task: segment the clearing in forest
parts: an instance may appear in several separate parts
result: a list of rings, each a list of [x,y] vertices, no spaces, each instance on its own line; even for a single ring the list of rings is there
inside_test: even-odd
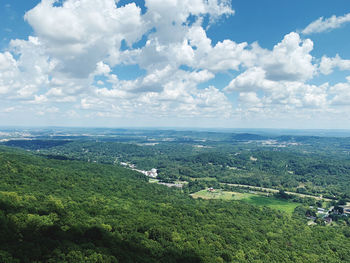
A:
[[[255,205],[261,206],[265,206],[282,211],[286,212],[290,214],[294,211],[294,209],[300,204],[295,202],[291,202],[273,197],[266,196],[261,194],[253,193],[243,193],[226,191],[216,190],[214,191],[202,190],[190,195],[194,198],[211,199],[234,200],[238,200],[246,202]]]

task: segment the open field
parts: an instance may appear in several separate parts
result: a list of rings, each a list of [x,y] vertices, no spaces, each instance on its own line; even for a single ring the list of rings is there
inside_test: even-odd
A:
[[[209,192],[209,191],[205,189],[206,190],[202,190],[191,195],[195,198],[212,199],[232,200],[240,200],[244,199],[249,198],[255,194],[245,193],[234,192],[224,191],[220,191],[220,190],[213,192]]]
[[[199,178],[190,178],[191,181],[197,181],[195,180],[202,181],[200,180],[207,181],[212,181],[214,182],[218,180],[214,177],[201,177]]]
[[[210,192],[207,190],[202,190],[191,195],[194,198],[212,199],[233,200],[239,200],[255,205],[261,206],[265,206],[282,211],[286,212],[291,214],[294,210],[299,204],[294,202],[290,202],[272,197],[265,196],[260,194],[250,193],[229,192],[225,191],[220,191]]]
[[[258,191],[265,191],[275,193],[279,192],[279,190],[277,189],[261,187],[247,185],[239,184],[228,184],[226,185],[232,186],[251,189]],[[326,198],[325,198],[321,196],[317,196],[306,194],[299,193],[287,191],[284,192],[291,195],[293,195],[298,196],[304,198],[308,197],[311,198],[318,200],[328,201],[329,202],[333,200]],[[223,182],[222,184],[224,184]]]
[[[149,179],[149,183],[157,183],[160,181],[158,179],[150,178]]]

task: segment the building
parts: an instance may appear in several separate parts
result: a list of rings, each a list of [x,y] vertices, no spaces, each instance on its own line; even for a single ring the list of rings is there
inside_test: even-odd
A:
[[[158,174],[157,173],[157,169],[153,168],[149,171],[146,171],[146,175],[149,177],[154,178],[156,178]]]
[[[324,219],[325,223],[332,223],[332,218],[330,217],[325,217]]]

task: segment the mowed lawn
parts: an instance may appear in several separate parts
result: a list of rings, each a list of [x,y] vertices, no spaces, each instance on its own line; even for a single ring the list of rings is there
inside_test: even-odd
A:
[[[194,198],[212,199],[233,200],[239,200],[255,205],[261,206],[265,206],[282,211],[286,212],[291,214],[294,210],[300,203],[291,202],[273,197],[269,197],[258,194],[250,193],[242,193],[236,192],[220,191],[210,192],[207,190],[202,190],[191,195]]]

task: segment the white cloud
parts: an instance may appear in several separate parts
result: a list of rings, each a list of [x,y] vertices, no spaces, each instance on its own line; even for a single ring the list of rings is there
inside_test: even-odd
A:
[[[330,88],[330,94],[334,96],[333,97],[331,101],[332,104],[336,106],[350,106],[350,76],[347,77],[347,82],[341,83],[339,83],[335,85]]]
[[[227,0],[147,0],[145,1],[148,11],[146,15],[147,19],[156,24],[162,38],[161,42],[170,40],[174,41],[178,40],[178,33],[181,33],[181,25],[187,22],[188,17],[191,15],[199,17],[209,14],[212,21],[214,21],[224,15],[228,16],[234,14],[234,11],[231,7],[231,1]],[[172,29],[171,32],[167,30]]]
[[[287,34],[281,42],[274,46],[272,51],[263,50],[255,45],[253,49],[257,54],[258,58],[258,65],[262,67],[266,72],[267,79],[279,81],[279,80],[294,81],[299,80],[303,81],[312,78],[316,72],[316,65],[312,64],[312,57],[310,53],[313,48],[313,43],[310,39],[302,40],[298,33],[292,32]]]
[[[328,75],[332,73],[334,68],[337,68],[344,71],[346,70],[350,70],[350,60],[346,60],[342,59],[338,54],[333,58],[330,58],[326,56],[323,56],[321,61],[319,69],[322,74]]]
[[[233,114],[236,118],[248,123],[248,125],[255,125],[258,123],[263,126],[275,125],[275,127],[292,127],[297,122],[301,120],[320,120],[320,115],[323,119],[328,118],[331,110],[329,102],[327,99],[328,91],[327,93],[328,86],[326,85],[317,86],[304,84],[304,83],[293,82],[291,83],[284,83],[280,85],[278,89],[271,90],[270,92],[240,92],[238,100],[238,106],[234,109]]]
[[[16,61],[13,57],[11,53],[7,52],[3,53],[0,53],[0,67],[1,73],[7,71],[12,68],[16,68]]]
[[[251,54],[245,57],[249,57],[244,64],[248,66],[247,70],[242,73],[231,81],[225,89],[227,91],[231,91],[235,90],[240,91],[252,91],[259,89],[263,89],[267,90],[272,89],[280,82],[294,82],[292,81],[303,82],[311,78],[317,73],[317,65],[312,63],[313,58],[310,54],[313,48],[313,43],[310,39],[302,40],[297,33],[292,32],[292,33],[286,35],[282,41],[276,45],[274,47],[272,51],[263,49],[255,42],[252,46]]]
[[[189,43],[193,49],[193,60],[188,65],[194,68],[204,68],[216,72],[220,72],[228,70],[238,70],[240,65],[244,63],[248,63],[248,61],[252,60],[254,55],[246,49],[248,45],[246,42],[240,43],[236,43],[230,40],[219,41],[214,47],[211,44],[211,40],[207,36],[205,30],[200,26],[194,26],[188,29],[187,38]]]
[[[334,15],[329,18],[327,18],[321,17],[316,20],[307,26],[302,32],[305,35],[316,33],[320,33],[326,31],[327,31],[341,27],[344,24],[350,22],[350,13],[349,13],[342,16],[338,16],[338,17]]]
[[[211,117],[215,116],[225,117],[229,116],[231,111],[231,105],[224,93],[213,87],[209,87],[205,89],[198,89],[197,84],[205,82],[214,77],[214,74],[206,70],[196,71],[191,72],[175,69],[169,65],[161,70],[155,70],[144,77],[129,81],[122,81],[115,77],[110,77],[110,81],[113,85],[111,89],[103,88],[96,88],[95,96],[84,98],[81,102],[81,108],[85,110],[93,110],[101,112],[105,112],[104,116],[117,116],[124,114],[127,116],[146,115],[153,116],[180,116],[185,117],[204,116]]]
[[[303,92],[301,95],[302,99],[303,107],[308,108],[318,108],[323,109],[327,107],[328,105],[327,97],[328,95],[327,88],[328,90],[328,85],[327,83],[320,86],[312,85],[304,85]]]
[[[202,90],[194,89],[189,92],[186,88],[182,87],[176,88],[170,85],[160,93],[154,92],[144,93],[130,99],[125,99],[127,94],[117,90],[109,90],[105,89],[99,90],[98,97],[90,97],[86,98],[81,101],[81,108],[85,110],[91,110],[104,112],[117,115],[123,114],[126,116],[150,116],[154,117],[158,116],[179,117],[213,117],[226,118],[230,116],[232,108],[231,104],[228,100],[224,93],[213,87],[209,87]]]
[[[3,94],[8,94],[10,91],[11,87],[15,86],[19,87],[18,86],[18,84],[16,85],[16,79],[18,75],[18,70],[17,63],[13,57],[9,52],[4,52],[6,53],[0,53],[0,94],[5,95]]]
[[[288,34],[271,49],[261,48],[258,43],[238,43],[230,39],[220,40],[214,44],[205,27],[209,16],[210,25],[222,17],[234,14],[229,0],[145,0],[146,11],[143,15],[140,8],[134,3],[117,8],[115,0],[65,0],[61,6],[54,6],[54,0],[45,0],[26,13],[25,19],[33,27],[35,34],[26,40],[12,40],[8,50],[0,54],[0,100],[30,107],[32,113],[55,115],[70,118],[138,118],[148,116],[170,118],[234,118],[245,113],[261,117],[291,115],[304,116],[329,111],[336,105],[347,105],[349,83],[340,83],[331,87],[327,85],[311,85],[311,80],[318,73],[329,74],[335,69],[350,70],[350,62],[337,56],[333,58],[324,56],[321,61],[312,56],[313,42],[309,39],[303,39],[295,31]],[[131,79],[125,80],[117,70],[125,65],[137,65],[142,73]],[[219,72],[235,76],[225,88],[209,86],[208,81],[215,83]],[[238,93],[237,103],[233,104],[228,92]],[[121,49],[121,41],[126,41],[127,47]],[[134,46],[142,37],[143,41]],[[5,104],[10,109],[14,105]]]
[[[120,52],[121,43],[123,39],[130,45],[139,40],[149,30],[155,27],[156,31],[150,35],[149,49],[145,48],[143,52],[143,61],[147,61],[145,68],[152,64],[150,58],[162,56],[161,51],[167,54],[164,59],[168,62],[170,57],[177,58],[178,63],[189,63],[192,58],[192,49],[188,46],[184,37],[187,31],[186,21],[190,15],[201,16],[207,14],[214,20],[223,15],[231,15],[235,12],[231,8],[229,0],[212,0],[206,1],[202,0],[190,1],[168,1],[146,0],[147,13],[142,16],[140,8],[133,3],[117,8],[114,0],[91,0],[87,1],[69,0],[65,1],[62,6],[53,6],[54,0],[44,0],[25,14],[25,18],[32,27],[40,40],[46,47],[46,51],[56,62],[55,70],[75,78],[85,78],[95,70],[96,64],[101,61],[105,61],[111,66],[122,63],[131,63],[132,57],[140,53],[133,51]]]
[[[310,39],[302,40],[297,33],[292,32],[292,33],[286,35],[283,40],[279,43],[271,50],[263,49],[256,43],[253,44],[250,52],[246,51],[248,54],[240,61],[243,61],[243,65],[248,66],[246,70],[235,78],[225,87],[225,91],[229,92],[236,91],[246,92],[259,90],[260,89],[268,91],[269,90],[277,89],[282,85],[279,83],[290,82],[304,82],[312,78],[317,73],[317,65],[312,63],[313,58],[310,54],[314,45]]]
[[[37,104],[42,104],[48,101],[47,97],[44,95],[34,95],[34,100],[32,101],[30,101],[30,103]]]
[[[318,86],[306,84],[305,80],[311,78],[315,73],[316,69],[316,65],[312,64],[312,58],[309,54],[312,44],[308,43],[306,48],[299,44],[302,42],[296,34],[290,34],[285,37],[283,41],[274,47],[273,51],[264,50],[255,45],[253,49],[257,55],[257,59],[256,66],[250,67],[232,80],[224,89],[227,93],[236,91],[240,93],[239,97],[240,105],[247,109],[251,108],[256,112],[259,108],[281,110],[280,107],[283,107],[289,111],[299,108],[323,108],[327,107],[327,86],[322,85]],[[277,78],[275,73],[278,68],[281,69]],[[263,94],[258,97],[257,94],[258,90]],[[295,65],[299,65],[299,69],[295,68]],[[280,60],[276,59],[280,56]]]
[[[53,6],[54,0],[44,0],[25,14],[25,19],[33,28],[36,34],[45,46],[49,55],[57,60],[56,69],[70,76],[77,78],[85,78],[95,70],[96,64],[100,61],[110,57],[110,64],[119,64],[118,57],[122,39],[131,44],[140,39],[147,29],[147,24],[142,20],[140,8],[133,3],[117,8],[114,0],[91,0],[87,1],[69,0],[65,1],[62,6],[57,7]]]
[[[0,74],[0,92],[5,97],[13,99],[28,99],[28,97],[32,96],[38,91],[40,87],[48,83],[48,74],[52,68],[52,65],[48,58],[45,54],[37,38],[29,37],[28,41],[22,40],[11,40],[9,50],[20,58],[16,60],[10,52],[0,53],[0,65],[1,69]]]
[[[262,107],[261,99],[258,96],[256,92],[241,92],[239,95],[239,102],[244,105],[247,105],[255,107]]]
[[[209,98],[204,99],[207,94],[212,94],[214,98],[227,99],[223,93],[217,93],[214,88],[202,91],[196,89],[197,84],[207,81],[215,76],[211,71],[225,70],[238,67],[240,54],[248,44],[239,45],[231,41],[220,42],[214,48],[204,32],[204,41],[209,41],[210,54],[206,56],[213,59],[210,63],[204,60],[198,64],[198,55],[206,51],[201,48],[194,49],[190,44],[189,31],[195,26],[201,29],[201,17],[208,14],[212,22],[221,16],[234,14],[229,1],[219,0],[173,1],[146,0],[147,13],[141,16],[141,9],[134,4],[129,4],[117,9],[114,0],[94,0],[86,1],[66,0],[62,6],[53,6],[53,1],[45,0],[25,14],[25,18],[35,31],[38,42],[51,61],[51,74],[46,90],[41,90],[41,95],[34,95],[31,103],[73,103],[78,99],[82,110],[106,112],[144,113],[144,107],[149,107],[148,111],[156,113],[156,108],[164,115],[167,111],[180,112],[191,115],[199,114],[200,110],[214,113],[219,104],[206,105]],[[118,76],[111,71],[116,64],[137,64],[148,73],[133,80],[119,80]],[[129,45],[141,39],[142,35],[152,28],[156,29],[148,34],[148,40],[145,47],[120,51],[121,41],[125,40]],[[112,88],[102,87],[105,82],[99,81],[100,88],[92,87],[92,81],[96,75],[104,75]],[[180,65],[194,66],[194,72],[189,72],[178,69]],[[189,15],[195,15],[197,21],[193,26],[187,25]],[[220,103],[230,108],[230,104]]]
[[[50,107],[46,109],[46,112],[49,113],[58,113],[60,111],[59,108],[55,107]]]
[[[247,92],[252,91],[256,91],[260,89],[268,89],[272,88],[275,84],[275,82],[266,79],[266,71],[259,67],[253,67],[248,69],[244,72],[239,75],[235,78],[225,87],[225,91],[229,92],[236,91]]]
[[[106,64],[101,61],[97,63],[95,73],[94,71],[94,75],[107,75],[111,72],[111,68]]]

